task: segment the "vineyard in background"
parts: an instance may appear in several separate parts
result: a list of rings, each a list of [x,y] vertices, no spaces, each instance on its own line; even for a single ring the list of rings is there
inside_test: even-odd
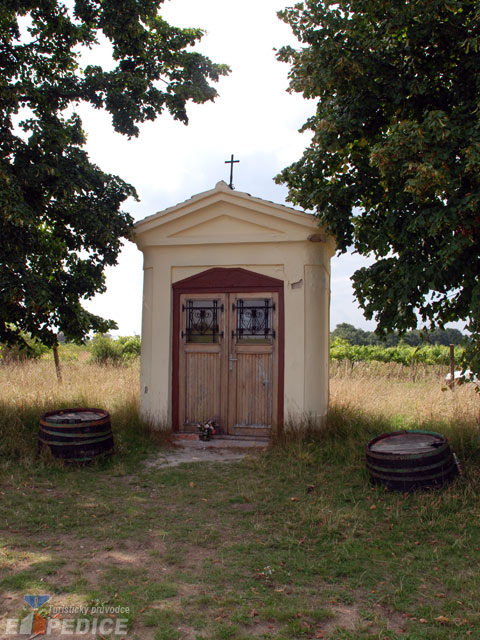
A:
[[[351,363],[364,362],[396,363],[405,366],[420,365],[441,365],[448,368],[450,360],[449,347],[441,345],[424,345],[415,347],[400,343],[394,347],[386,347],[375,345],[353,345],[341,338],[333,337],[330,344],[330,360],[335,361],[347,361]],[[465,349],[460,346],[455,346],[455,362],[460,363]]]
[[[349,375],[362,373],[370,376],[410,378],[414,380],[420,377],[444,377],[449,368],[450,360],[449,347],[441,344],[423,344],[415,346],[400,342],[394,346],[387,346],[376,344],[353,344],[348,340],[337,336],[332,332],[330,342],[331,375]],[[139,358],[141,347],[141,340],[139,335],[114,338],[107,336],[96,335],[84,345],[66,344],[59,344],[59,359],[65,363],[76,361],[93,364],[123,366],[128,365]],[[53,355],[50,350],[27,336],[27,348],[17,349],[0,348],[0,364],[7,364],[13,361],[36,359],[51,360]],[[456,345],[454,349],[455,368],[461,368],[464,346]]]

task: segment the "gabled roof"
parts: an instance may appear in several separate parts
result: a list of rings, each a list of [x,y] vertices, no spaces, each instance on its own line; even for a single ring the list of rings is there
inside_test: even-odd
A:
[[[136,239],[140,247],[173,245],[260,242],[300,241],[322,233],[314,216],[287,206],[277,204],[231,189],[223,180],[216,184],[214,189],[198,194],[179,204],[154,214],[136,223],[135,227]],[[317,241],[328,239],[319,237]]]

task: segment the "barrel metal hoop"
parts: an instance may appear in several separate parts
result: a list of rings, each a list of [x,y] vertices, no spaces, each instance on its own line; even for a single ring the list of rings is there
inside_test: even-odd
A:
[[[386,475],[378,473],[372,470],[370,470],[371,475],[376,478],[384,480],[392,483],[411,482],[416,482],[420,484],[426,481],[431,480],[442,480],[443,478],[447,478],[454,470],[455,464],[454,462],[450,467],[440,473],[435,474],[426,476],[405,476],[393,477],[390,475]]]
[[[98,420],[89,422],[75,422],[67,423],[49,422],[42,419],[39,421],[41,426],[53,427],[60,428],[80,428],[94,426],[100,426],[110,422],[110,418],[111,417],[107,416]]]
[[[112,435],[112,431],[110,429],[96,433],[88,432],[90,433],[60,433],[57,431],[53,431],[43,428],[41,433],[56,436],[61,436],[65,438],[82,438],[80,439],[96,437],[107,435]]]
[[[109,439],[113,437],[109,431],[109,434],[100,438],[97,438],[89,440],[82,441],[81,443],[76,443],[82,446],[90,444],[95,444]],[[50,446],[67,446],[71,447],[75,445],[71,443],[73,442],[69,442],[47,441],[39,436],[39,440],[43,443]]]
[[[410,473],[414,471],[417,472],[422,472],[440,468],[446,464],[451,464],[453,459],[451,456],[442,460],[441,463],[430,465],[410,467],[398,468],[400,467],[383,467],[367,463],[368,469],[372,471],[376,471],[388,473]]]

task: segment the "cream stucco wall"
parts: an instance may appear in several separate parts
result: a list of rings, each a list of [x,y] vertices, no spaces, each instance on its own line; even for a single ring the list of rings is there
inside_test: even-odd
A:
[[[302,418],[307,415],[322,420],[326,415],[328,404],[328,358],[330,279],[330,259],[334,249],[333,241],[320,232],[312,216],[230,190],[225,183],[219,183],[215,189],[138,223],[136,230],[138,247],[144,252],[144,294],[142,327],[141,412],[155,424],[168,426],[171,420],[172,398],[172,284],[213,267],[239,267],[282,280],[284,284],[285,314],[285,376],[284,415],[286,420]]]

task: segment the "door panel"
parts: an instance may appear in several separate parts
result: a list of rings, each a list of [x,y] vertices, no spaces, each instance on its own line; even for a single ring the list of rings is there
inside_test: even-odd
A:
[[[268,428],[272,423],[272,353],[246,353],[237,351],[236,376],[235,409],[233,426],[235,433],[245,432],[247,427],[257,430]]]
[[[278,295],[273,293],[239,293],[230,295],[229,303],[230,317],[230,354],[232,358],[229,391],[229,431],[235,435],[269,436],[277,421],[276,411],[277,405],[276,401],[278,389],[275,363],[277,359],[277,321]]]
[[[214,295],[191,295],[182,295],[180,300],[181,326],[179,365],[179,424],[182,431],[198,432],[197,423],[213,419],[220,425],[225,412],[226,394],[226,386],[224,357],[225,315],[225,294]]]
[[[220,414],[221,398],[221,362],[220,353],[203,353],[198,351],[185,351],[185,383],[186,387],[185,398],[185,409],[184,424],[195,424],[199,422],[204,422]]]

